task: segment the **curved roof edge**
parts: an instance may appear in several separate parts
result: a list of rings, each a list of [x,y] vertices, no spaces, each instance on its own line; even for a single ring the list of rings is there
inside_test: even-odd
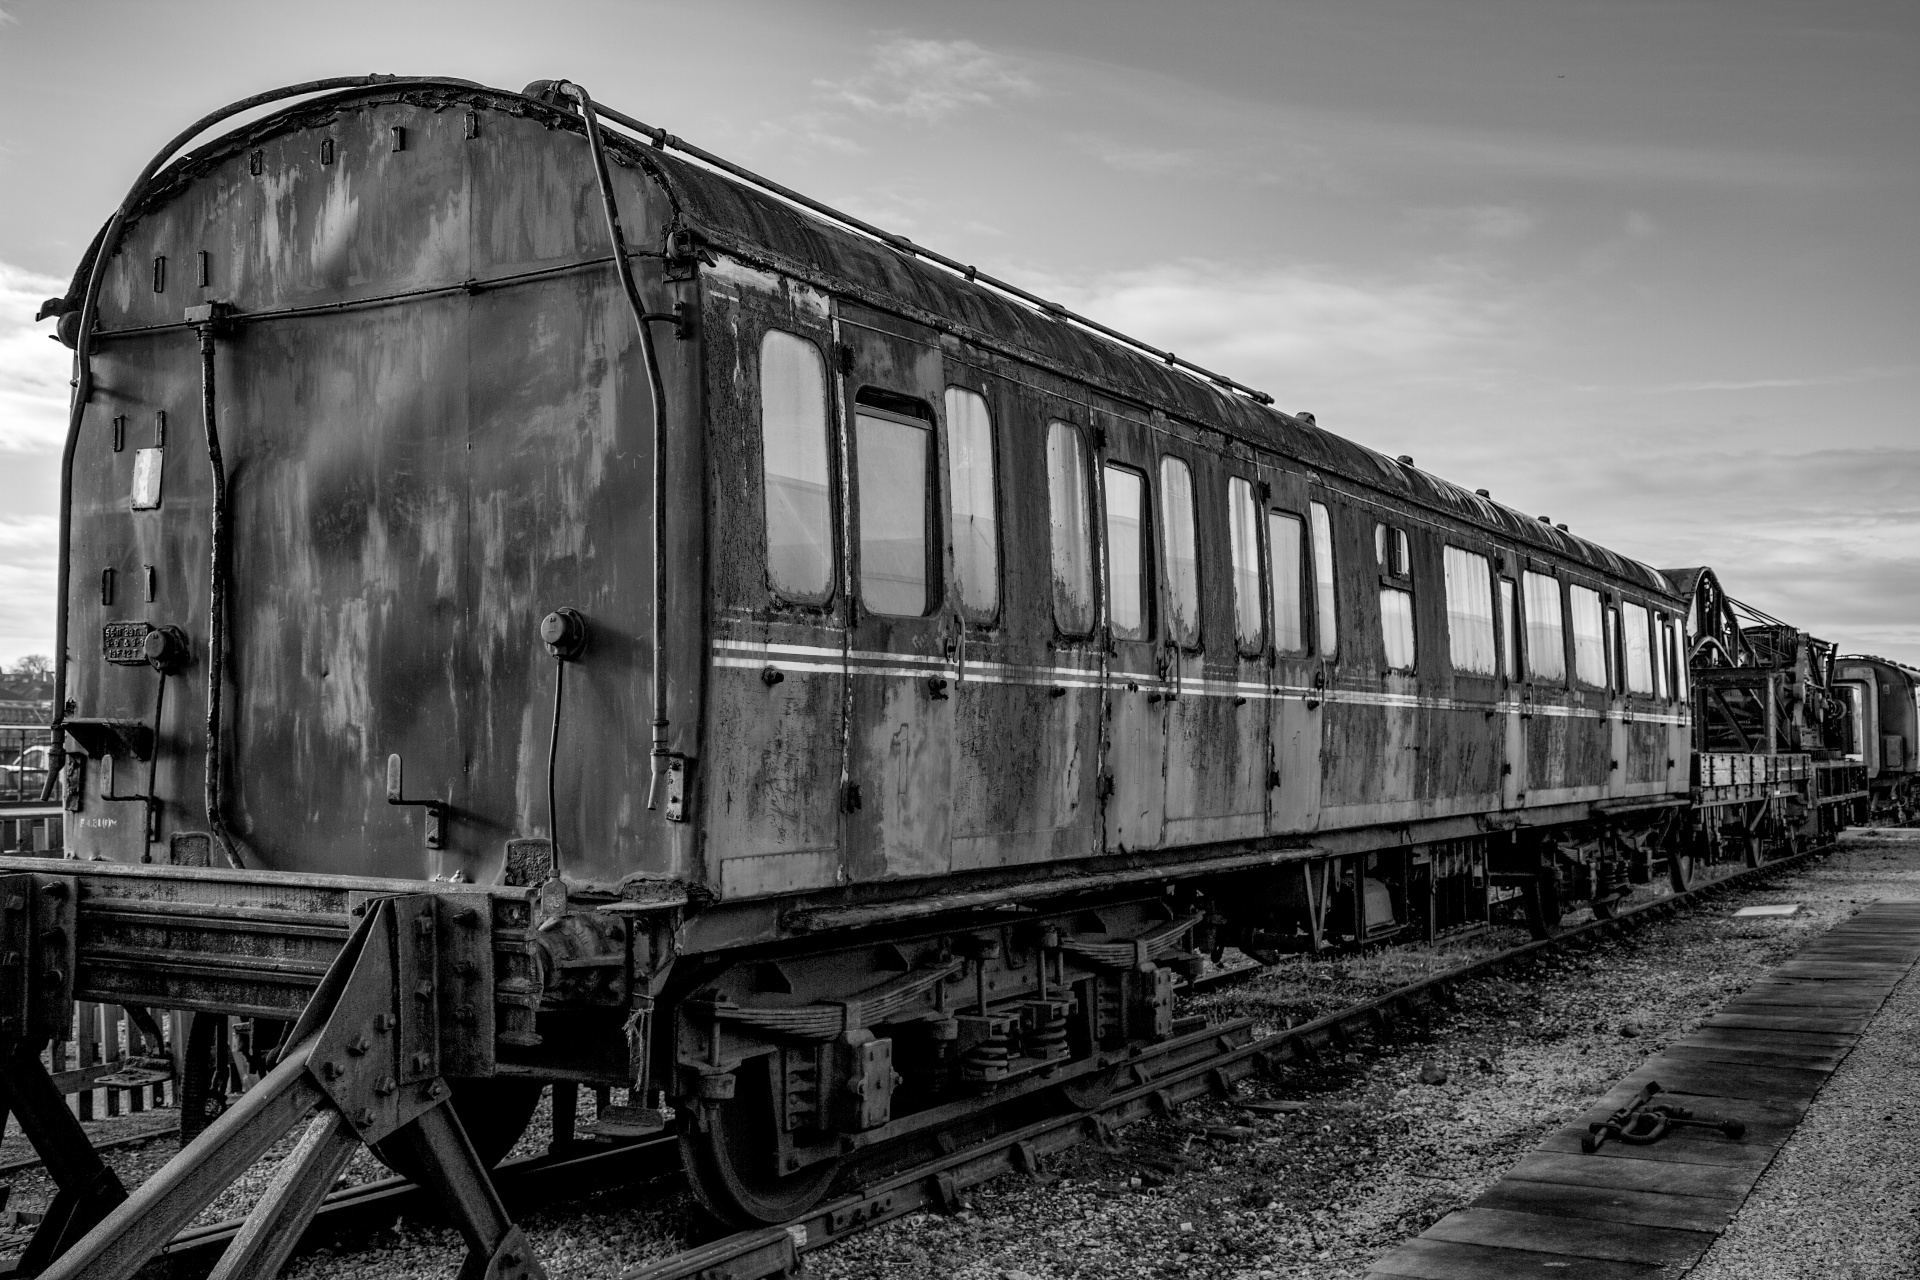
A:
[[[654,175],[688,222],[722,249],[813,280],[856,300],[951,333],[1127,400],[1389,496],[1432,507],[1516,544],[1578,563],[1651,591],[1677,594],[1670,580],[1654,568],[1316,426],[1311,420],[1267,407],[1073,323],[1063,311],[1033,306],[798,206],[779,195],[696,161],[667,154],[658,138],[646,142],[611,129],[604,131],[612,157]],[[263,136],[321,124],[339,113],[385,102],[406,102],[431,109],[459,104],[533,118],[548,129],[584,134],[581,117],[537,98],[506,90],[451,87],[387,89],[377,86],[296,102],[204,143],[156,174],[135,216],[163,202],[210,165]]]

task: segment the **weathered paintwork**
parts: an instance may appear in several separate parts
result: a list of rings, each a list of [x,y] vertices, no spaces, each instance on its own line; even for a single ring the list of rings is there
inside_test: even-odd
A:
[[[216,393],[233,529],[227,710],[228,821],[249,865],[336,873],[494,880],[508,838],[546,834],[545,767],[555,671],[536,633],[545,612],[569,604],[592,620],[590,657],[572,668],[560,732],[557,795],[568,874],[608,881],[644,865],[678,868],[689,856],[683,828],[646,815],[649,403],[633,322],[614,279],[584,140],[529,103],[512,112],[375,96],[269,121],[194,155],[138,214],[107,277],[95,365],[98,381],[76,454],[69,696],[80,716],[151,719],[157,674],[101,660],[101,625],[130,618],[183,628],[193,645],[193,664],[168,682],[154,792],[162,799],[161,840],[143,844],[136,806],[101,800],[94,774],[73,815],[82,856],[166,861],[170,836],[209,827],[201,800],[207,652],[209,481],[195,335],[180,325],[186,307],[217,299],[241,314],[217,339]],[[681,616],[697,616],[701,508],[697,488],[672,515]],[[636,243],[658,247],[669,212],[657,189],[625,167],[616,171]],[[449,806],[445,849],[424,847],[421,811],[385,803],[384,762],[401,754],[409,792]],[[155,511],[129,509],[130,468],[166,414],[162,502]],[[698,412],[695,342],[661,344],[677,413]],[[672,674],[685,750],[694,741],[700,665],[690,644]],[[681,426],[679,464],[698,475],[700,434]],[[665,295],[658,256],[638,264],[650,293]],[[470,292],[458,286],[555,269],[552,274]],[[110,422],[125,415],[128,449],[112,451]],[[117,599],[103,605],[99,575],[117,569]],[[410,293],[417,295],[333,312],[329,305]],[[154,565],[154,599],[137,586]]]
[[[271,117],[188,158],[148,201],[108,274],[94,394],[77,452],[70,695],[80,716],[149,719],[156,673],[101,660],[101,625],[140,617],[188,633],[196,663],[168,682],[157,777],[162,839],[143,843],[133,807],[85,795],[72,841],[82,856],[166,860],[171,834],[201,830],[209,492],[196,349],[183,308],[217,299],[241,313],[217,341],[218,414],[234,498],[227,815],[251,865],[358,874],[497,879],[508,839],[547,834],[545,757],[555,669],[536,636],[541,615],[564,604],[588,616],[593,641],[568,676],[556,788],[566,873],[585,880],[677,877],[724,901],[914,895],[1158,856],[1293,847],[1390,848],[1686,794],[1685,701],[1453,672],[1447,654],[1442,547],[1488,554],[1506,578],[1530,567],[1676,617],[1685,603],[1656,571],[798,211],[744,184],[625,140],[614,146],[623,214],[649,306],[694,305],[688,338],[660,330],[670,423],[668,680],[673,749],[693,759],[687,823],[647,811],[650,409],[635,329],[613,275],[584,138],[574,117],[513,94],[360,94]],[[977,391],[990,406],[998,461],[1001,605],[991,620],[964,620],[952,602],[953,551],[941,534],[932,610],[922,618],[883,618],[852,599],[859,514],[848,418],[868,386],[920,401],[935,419],[933,476],[948,474],[941,399],[949,385]],[[1045,439],[1050,421],[1072,423],[1107,461],[1156,477],[1165,454],[1190,464],[1199,512],[1200,645],[1062,635],[1051,610]],[[829,367],[837,586],[825,604],[783,602],[767,585],[760,471],[758,350],[768,327],[817,343]],[[1234,639],[1225,512],[1230,479],[1262,485],[1266,510],[1330,509],[1337,576],[1338,652],[1242,652]],[[1409,534],[1419,656],[1411,672],[1386,670],[1372,527],[1384,519]],[[130,510],[131,467],[159,410],[168,413],[162,505]],[[424,847],[421,811],[386,805],[383,763],[403,755],[409,792],[449,807],[445,849]],[[658,254],[671,227],[704,245],[700,267],[670,268]],[[948,528],[944,478],[932,485],[935,530]],[[113,453],[108,424],[125,415],[130,447]],[[103,606],[97,583],[116,567],[120,596]],[[152,603],[132,595],[147,564],[158,585]],[[772,916],[733,938],[771,935]]]

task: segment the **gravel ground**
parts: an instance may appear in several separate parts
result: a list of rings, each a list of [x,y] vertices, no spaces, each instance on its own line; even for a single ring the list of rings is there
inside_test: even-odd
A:
[[[1223,1103],[1191,1104],[1176,1118],[1125,1129],[1115,1151],[1078,1147],[1038,1179],[1010,1178],[973,1190],[968,1209],[950,1218],[920,1215],[881,1227],[808,1259],[819,1280],[940,1276],[941,1280],[1064,1280],[1068,1277],[1361,1277],[1374,1258],[1477,1196],[1553,1128],[1569,1122],[1638,1063],[1864,901],[1920,897],[1920,840],[1866,834],[1848,837],[1837,852],[1768,889],[1747,890],[1595,950],[1547,962],[1520,979],[1471,982],[1426,1035],[1357,1047],[1342,1060],[1257,1081],[1242,1097],[1302,1101],[1296,1115],[1254,1115]],[[553,1276],[605,1279],[693,1244],[696,1219],[688,1197],[668,1184],[623,1188],[527,1217],[523,1224]],[[1222,1016],[1251,1016],[1265,1028],[1297,1023],[1518,940],[1516,931],[1495,928],[1475,939],[1320,963],[1297,960],[1241,985],[1194,999],[1192,1007]],[[452,1278],[461,1252],[451,1230],[399,1221],[346,1254],[320,1253],[293,1260],[287,1277]],[[243,1214],[291,1138],[210,1207],[203,1221]],[[171,1141],[106,1153],[130,1187],[172,1157]],[[42,1172],[13,1174],[12,1208],[41,1209],[52,1191]],[[1803,904],[1794,917],[1732,920],[1735,907],[1779,900]],[[1914,1126],[1920,1109],[1870,1103],[1863,1124],[1890,1113]],[[385,1174],[366,1153],[348,1171],[349,1182]],[[519,1150],[537,1151],[546,1141],[545,1107]],[[1775,1275],[1745,1260],[1728,1263],[1727,1275]],[[25,1234],[0,1230],[0,1255],[18,1250]],[[1206,1126],[1241,1128],[1237,1141],[1208,1137]],[[1829,1267],[1779,1275],[1849,1275]],[[1775,1246],[1758,1240],[1747,1257],[1766,1256]],[[1898,1164],[1876,1156],[1887,1179]],[[1888,1058],[1876,1080],[1898,1070]]]
[[[1880,1280],[1884,1277],[1920,1276],[1920,1130],[1920,1104],[1913,1085],[1920,1076],[1920,968],[1897,987],[1860,1042],[1844,1060],[1722,1236],[1689,1275],[1694,1280]],[[1920,838],[1908,842],[1920,859]]]

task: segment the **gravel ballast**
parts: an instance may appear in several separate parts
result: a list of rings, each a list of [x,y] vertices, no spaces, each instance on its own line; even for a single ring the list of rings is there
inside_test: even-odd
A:
[[[927,1277],[943,1280],[1065,1280],[1069,1277],[1362,1277],[1374,1259],[1476,1197],[1552,1130],[1572,1120],[1645,1058],[1861,904],[1880,898],[1920,899],[1920,840],[1869,833],[1847,836],[1835,852],[1764,887],[1724,895],[1625,938],[1549,959],[1521,976],[1470,982],[1429,1030],[1256,1081],[1237,1099],[1304,1103],[1286,1115],[1243,1110],[1225,1103],[1189,1104],[1177,1117],[1124,1129],[1114,1150],[1081,1145],[1038,1178],[1007,1178],[973,1190],[962,1214],[903,1218],[807,1258],[820,1280]],[[696,1219],[687,1196],[670,1183],[622,1188],[529,1216],[523,1224],[552,1275],[601,1279],[693,1244]],[[1190,1007],[1275,1028],[1323,1013],[1519,940],[1510,930],[1473,940],[1321,962],[1296,961],[1235,987],[1198,997]],[[1851,1226],[1801,1236],[1813,1269],[1770,1271],[1777,1245],[1755,1236],[1747,1221],[1766,1194],[1775,1215],[1805,1221],[1806,1178],[1838,1176],[1814,1171],[1780,1181],[1805,1132],[1784,1153],[1727,1235],[1698,1276],[1856,1275],[1826,1250],[1863,1237]],[[380,1280],[454,1276],[460,1262],[457,1235],[441,1227],[400,1222],[344,1253],[311,1254],[289,1263],[288,1277],[351,1276]],[[1873,1180],[1827,1192],[1853,1201],[1907,1199],[1906,1236],[1914,1235],[1912,1172],[1920,1160],[1900,1149],[1920,1120],[1920,1108],[1874,1101],[1855,1119],[1878,1132]],[[131,1186],[174,1153],[170,1142],[105,1153]],[[1815,1107],[1824,1107],[1854,1072],[1914,1080],[1911,1060],[1875,1063],[1858,1050]],[[263,1161],[204,1217],[241,1214],[272,1171]],[[42,1208],[52,1189],[39,1170],[14,1174],[11,1208]],[[1920,1018],[1920,990],[1910,978],[1882,1016]],[[1793,916],[1733,919],[1738,906],[1799,902]],[[353,1180],[385,1174],[364,1155],[349,1173]],[[1836,1145],[1836,1160],[1870,1148],[1859,1137]],[[0,1253],[18,1250],[25,1233],[0,1236]]]

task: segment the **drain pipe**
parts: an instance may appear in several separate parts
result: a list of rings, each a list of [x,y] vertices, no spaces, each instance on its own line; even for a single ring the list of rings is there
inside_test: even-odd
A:
[[[201,367],[201,399],[206,448],[212,487],[209,539],[209,578],[206,731],[204,749],[204,801],[209,828],[231,866],[245,866],[225,822],[222,777],[223,686],[226,663],[226,600],[229,533],[227,517],[227,484],[216,419],[216,335],[228,306],[217,302],[189,308],[186,316],[197,332]]]
[[[588,93],[578,85],[564,80],[554,83],[553,90],[576,103],[583,118],[610,235],[616,271],[638,327],[652,403],[653,454],[652,459],[652,546],[653,602],[651,625],[652,661],[652,725],[651,770],[646,808],[654,810],[664,762],[669,756],[664,622],[666,610],[666,470],[667,424],[664,387],[650,327],[651,322],[683,323],[678,312],[647,313],[633,274],[595,107]]]

